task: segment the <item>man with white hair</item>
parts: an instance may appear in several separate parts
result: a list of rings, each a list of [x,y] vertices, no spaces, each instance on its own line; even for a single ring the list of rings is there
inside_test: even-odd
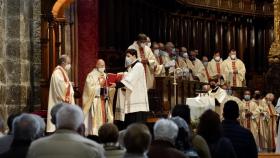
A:
[[[58,65],[53,72],[51,77],[50,84],[49,95],[48,104],[48,108],[47,127],[47,132],[54,132],[55,128],[55,125],[51,123],[51,117],[50,112],[53,106],[59,103],[66,102],[64,103],[75,104],[74,97],[74,91],[71,83],[68,76],[68,71],[70,71],[71,66],[71,62],[70,57],[66,55],[62,55],[58,61]]]
[[[272,151],[274,151],[276,147],[276,143],[275,140],[277,133],[276,127],[277,127],[276,123],[277,121],[278,115],[272,102],[274,101],[274,94],[272,93],[268,93],[263,100],[267,106],[268,111],[267,109],[268,115],[266,116],[270,117],[267,119],[267,124],[268,128],[266,128],[267,130],[268,139],[267,143],[267,148],[269,152]]]
[[[113,101],[115,92],[114,83],[108,83],[107,75],[105,72],[105,61],[101,59],[98,59],[96,65],[96,66],[87,76],[84,88],[83,95],[83,111],[85,116],[85,120],[86,134],[89,135],[98,135],[98,131],[101,126],[106,123],[112,123],[113,121]]]
[[[87,158],[99,158],[104,157],[104,150],[100,145],[95,142],[90,140],[83,137],[76,132],[83,126],[83,122],[84,118],[83,113],[79,106],[71,105],[64,106],[57,112],[56,119],[57,130],[54,134],[44,138],[39,139],[33,142],[30,147],[28,154],[28,158],[36,158],[61,157],[74,158],[78,157]]]
[[[155,139],[152,143],[149,150],[148,155],[149,158],[159,158],[157,157],[166,158],[175,158],[173,157],[180,158],[185,158],[187,157],[184,153],[180,151],[175,148],[175,141],[177,137],[178,133],[178,127],[173,121],[166,119],[161,119],[157,121],[154,126],[154,139]]]
[[[45,131],[46,125],[44,119],[40,116],[35,114],[31,114],[36,120],[39,125],[39,130],[38,130],[36,135],[36,139],[41,137],[45,136]]]
[[[6,152],[0,155],[1,158],[7,158],[22,157],[26,157],[26,155],[28,151],[29,145],[30,147],[31,142],[37,138],[37,135],[40,130],[40,125],[37,119],[38,118],[31,114],[25,114],[25,113],[15,118],[15,120],[13,122],[13,136],[14,138],[9,150]]]

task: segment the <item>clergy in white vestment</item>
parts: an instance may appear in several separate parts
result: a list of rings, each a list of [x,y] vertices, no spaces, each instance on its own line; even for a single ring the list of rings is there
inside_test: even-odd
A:
[[[144,34],[139,34],[136,40],[133,44],[128,47],[128,49],[135,49],[137,52],[137,56],[139,61],[143,64],[144,68],[145,75],[147,84],[147,88],[150,89],[154,87],[154,76],[158,74],[162,71],[163,66],[158,63],[157,60],[152,51],[151,48],[146,45],[147,41],[147,36]]]
[[[209,70],[208,72],[208,67],[209,61],[207,56],[203,56],[202,58],[202,62],[205,69],[204,70],[204,76],[206,76],[206,79],[207,83],[208,83],[210,79]]]
[[[220,86],[222,84],[221,81],[222,76],[223,74],[222,63],[223,61],[220,56],[220,52],[219,51],[215,51],[214,54],[213,59],[208,63],[207,67],[208,73],[209,71],[209,75],[212,79],[214,77],[218,78]]]
[[[223,78],[224,78],[226,83],[229,83],[231,87],[241,87],[245,86],[245,77],[246,69],[244,64],[241,60],[236,57],[236,52],[233,48],[229,53],[229,57],[225,60],[224,60],[222,64],[223,72]]]
[[[145,74],[145,70],[143,65],[138,59],[137,55],[137,51],[133,49],[128,49],[126,52],[126,61],[129,65],[128,72],[124,76],[124,77],[121,81],[117,83],[116,87],[118,88],[118,95],[117,99],[115,116],[115,120],[125,121],[125,124],[128,125],[134,122],[144,122],[146,118],[145,114],[149,111],[149,107],[146,82]]]
[[[86,135],[98,135],[98,131],[101,126],[106,123],[112,123],[113,121],[113,109],[112,105],[115,92],[114,83],[108,83],[107,76],[105,72],[105,64],[104,60],[100,59],[96,62],[96,66],[87,76],[84,88],[83,95],[83,110],[85,118]]]
[[[74,95],[74,91],[71,83],[69,79],[68,74],[67,72],[70,70],[71,66],[71,62],[70,57],[66,55],[62,55],[58,61],[58,65],[54,70],[51,77],[49,93],[48,104],[47,126],[47,132],[54,132],[55,130],[55,126],[51,121],[51,117],[50,112],[53,106],[55,106],[55,105],[63,102],[75,105]]]
[[[187,66],[190,70],[191,76],[191,80],[196,80],[198,81],[207,83],[208,82],[207,77],[205,73],[205,67],[204,67],[202,62],[198,59],[196,58],[196,54],[198,54],[194,51],[191,51],[191,52],[188,59],[186,59],[186,62]]]

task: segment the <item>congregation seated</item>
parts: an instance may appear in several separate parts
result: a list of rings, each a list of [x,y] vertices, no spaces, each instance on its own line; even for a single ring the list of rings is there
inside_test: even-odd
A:
[[[173,121],[166,119],[161,119],[157,121],[154,126],[154,140],[151,145],[149,149],[148,156],[150,158],[159,158],[157,157],[166,158],[174,158],[172,157],[181,158],[186,158],[187,156],[182,152],[175,147],[175,141],[178,135],[178,127]]]
[[[209,110],[205,111],[200,117],[199,123],[197,127],[193,126],[190,115],[190,109],[188,105],[180,104],[176,105],[171,112],[173,116],[169,119],[160,119],[154,124],[152,133],[145,124],[133,123],[124,130],[119,131],[117,126],[111,123],[105,124],[101,126],[98,132],[98,139],[100,142],[93,141],[87,138],[85,134],[85,127],[83,122],[84,116],[79,106],[64,103],[54,106],[51,112],[51,120],[55,125],[58,130],[45,137],[45,121],[40,117],[33,114],[10,115],[7,122],[9,129],[8,134],[0,137],[0,157],[26,157],[31,158],[36,157],[57,157],[61,156],[70,157],[104,157],[113,158],[123,157],[127,158],[142,157],[164,157],[190,157],[209,158],[213,157],[218,158],[241,158],[245,157],[256,158],[258,155],[257,144],[252,133],[249,129],[244,128],[244,121],[242,117],[239,117],[239,113],[243,115],[244,105],[240,106],[233,100],[229,100],[224,103],[222,111],[223,119],[221,123],[219,115],[213,111]],[[254,94],[253,104],[258,104],[252,112],[253,113],[260,108],[264,109],[275,108],[272,104],[273,99],[273,95],[269,93],[264,99]],[[245,91],[244,99],[250,100],[248,91]],[[272,119],[276,114],[267,113],[268,119]],[[155,134],[152,140],[151,133]],[[267,128],[271,129],[268,123]]]
[[[13,120],[18,116],[20,115],[18,114],[13,114],[9,115],[9,116],[7,120],[8,132],[7,134],[2,136],[1,138],[0,136],[0,154],[4,153],[4,152],[8,151],[12,143],[13,139],[13,127],[12,129]]]
[[[206,141],[210,149],[211,155],[211,157],[218,158],[236,158],[236,154],[234,150],[233,146],[230,140],[227,138],[223,136],[222,126],[221,124],[219,115],[215,112],[211,110],[207,110],[201,115],[197,129],[197,133],[203,137]]]
[[[116,125],[115,125],[111,123],[107,123],[103,125],[102,125],[99,130],[98,133],[99,139],[102,144],[105,151],[105,156],[108,158],[121,158],[124,156],[124,152],[125,152],[119,145],[118,143],[119,131]]]
[[[100,145],[95,142],[85,138],[78,133],[79,128],[83,127],[83,122],[84,118],[82,110],[78,106],[74,105],[69,105],[65,104],[56,114],[56,125],[57,129],[54,134],[37,140],[32,143],[29,149],[28,158],[56,157],[69,157],[67,158],[76,157],[81,157],[85,158],[90,157],[104,157],[104,150],[101,145]]]
[[[202,137],[194,132],[192,132],[192,130],[190,126],[191,125],[190,110],[188,105],[180,104],[179,104],[175,106],[172,111],[172,117],[179,117],[183,119],[186,123],[188,126],[189,130],[190,142],[189,142],[196,151],[198,154],[200,158],[211,158],[211,155],[207,144],[203,137]]]
[[[14,121],[13,122],[13,131],[12,136],[13,134],[13,140],[11,145],[8,151],[5,152],[0,155],[1,158],[25,158],[28,151],[28,149],[32,141],[38,138],[41,134],[41,126],[43,126],[46,124],[41,125],[38,118],[31,114],[21,114],[20,116],[16,117]]]
[[[143,124],[139,123],[133,123],[127,127],[124,137],[124,145],[126,149],[126,151],[124,157],[125,158],[147,158],[146,152],[147,152],[150,145],[151,141],[152,138],[149,130],[147,126]]]

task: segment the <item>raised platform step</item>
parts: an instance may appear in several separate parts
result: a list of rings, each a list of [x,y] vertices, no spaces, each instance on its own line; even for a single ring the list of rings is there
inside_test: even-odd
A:
[[[259,153],[258,156],[258,158],[280,158],[280,154],[272,153]]]

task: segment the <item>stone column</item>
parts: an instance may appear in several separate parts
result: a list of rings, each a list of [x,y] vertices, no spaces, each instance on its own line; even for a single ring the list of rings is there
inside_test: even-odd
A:
[[[39,90],[36,91],[36,87],[39,87],[40,71],[41,55],[40,48],[40,0],[0,0],[0,115],[6,119],[9,114],[16,112],[27,111],[28,113],[33,105],[38,103],[39,98],[38,96]]]

